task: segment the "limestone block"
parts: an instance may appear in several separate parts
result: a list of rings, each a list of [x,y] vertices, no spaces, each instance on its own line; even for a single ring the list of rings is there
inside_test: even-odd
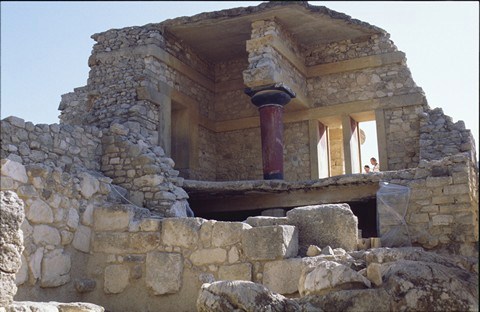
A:
[[[78,213],[76,209],[70,208],[67,215],[67,226],[71,229],[75,229],[78,227],[79,221],[79,217]]]
[[[8,159],[2,159],[1,162],[1,175],[4,176],[9,177],[16,181],[18,181],[22,183],[26,183],[28,182],[28,178],[25,167],[21,163]]]
[[[21,266],[17,273],[16,272],[15,280],[15,284],[18,286],[24,284],[28,279],[28,262],[24,255],[22,255],[21,258]]]
[[[91,229],[88,227],[81,225],[80,225],[75,233],[73,238],[72,245],[75,249],[88,253],[90,251]]]
[[[149,186],[151,187],[156,186],[163,183],[164,181],[164,177],[160,175],[156,174],[150,174],[152,175],[147,175],[137,178],[133,180],[134,185],[140,188]]]
[[[449,215],[436,215],[432,217],[432,223],[434,226],[443,225],[448,225],[452,223],[453,223],[454,217],[455,216]]]
[[[59,232],[56,228],[46,225],[35,225],[33,228],[33,239],[36,245],[60,245],[61,243],[61,237]]]
[[[288,225],[288,221],[286,217],[281,217],[261,216],[256,216],[252,217],[248,217],[245,222],[251,226],[253,227],[262,226],[283,225]]]
[[[153,218],[145,218],[140,220],[139,227],[140,231],[151,232],[155,232],[160,231],[161,227],[161,219]]]
[[[129,281],[130,271],[128,265],[118,264],[113,264],[115,265],[110,265],[105,268],[104,279],[104,292],[108,294],[115,294],[123,292],[128,285]]]
[[[104,232],[102,233],[95,233],[93,241],[93,251],[98,252],[114,254],[121,254],[127,252],[131,253],[146,252],[156,249],[158,247],[160,239],[160,233],[151,232],[141,233],[143,232],[135,233]]]
[[[34,278],[35,279],[39,279],[41,276],[41,266],[43,258],[44,252],[44,247],[40,247],[30,256],[29,265],[30,271],[31,271]]]
[[[8,306],[13,300],[13,298],[17,291],[17,288],[15,284],[15,275],[13,274],[5,273],[1,271],[0,272],[0,309],[4,306]]]
[[[210,247],[211,245],[212,236],[214,224],[218,221],[215,220],[206,220],[202,225],[200,231],[199,237],[203,247]]]
[[[212,242],[213,246],[218,247],[222,247],[226,246],[233,245],[240,242],[242,235],[243,231],[253,228],[249,225],[241,222],[216,222],[213,226],[212,238]]]
[[[302,273],[298,285],[299,291],[301,296],[314,295],[323,295],[337,290],[346,289],[357,289],[370,288],[371,284],[369,280],[357,272],[346,266],[333,261],[327,261],[319,262],[316,266],[306,268]]]
[[[289,224],[296,226],[299,232],[299,237],[300,253],[304,255],[309,245],[314,245],[322,247],[329,245],[335,248],[340,247],[348,251],[355,250],[357,245],[358,229],[358,223],[357,218],[352,212],[348,204],[329,204],[325,205],[321,205],[307,206],[295,208],[287,212],[287,217]]]
[[[181,254],[160,252],[155,251],[147,254],[146,263],[146,276],[145,281],[148,288],[152,290],[155,295],[159,295],[175,293],[179,291],[182,285],[183,269],[183,260]]]
[[[100,207],[96,207],[93,212],[93,219],[94,229],[97,231],[124,231],[128,230],[128,227],[131,220],[133,220],[134,215],[134,211],[130,205],[124,205],[118,204],[116,205],[108,205]]]
[[[288,225],[279,225],[277,226],[268,226],[256,227],[243,231],[242,238],[242,243],[245,255],[249,260],[275,260],[285,258],[296,257],[298,250],[298,232],[295,227]]]
[[[42,268],[40,284],[41,287],[57,287],[65,284],[70,281],[71,260],[69,255],[65,253],[60,249],[56,249],[46,253],[43,258],[42,263]]]
[[[252,277],[252,265],[249,263],[239,263],[241,264],[237,264],[225,266],[220,266],[218,273],[218,276],[219,280],[240,280],[251,281]]]
[[[61,245],[66,246],[64,245],[68,245],[72,242],[74,235],[73,233],[67,230],[62,230],[60,231],[61,239]]]
[[[39,199],[37,199],[34,201],[27,207],[26,216],[29,221],[35,223],[52,223],[54,219],[53,218],[53,213],[51,207],[43,201]]]
[[[295,258],[291,259],[279,260],[265,263],[263,274],[263,280],[262,284],[264,285],[273,292],[283,294],[292,294],[298,291],[298,282],[305,265],[301,258]]]
[[[82,195],[83,196],[87,199],[91,198],[93,194],[94,194],[99,191],[100,187],[100,184],[97,178],[88,173],[84,172],[83,172],[78,175],[78,176],[80,180],[80,191]]]
[[[228,261],[229,263],[233,263],[237,262],[240,258],[238,249],[234,246],[228,251]]]
[[[15,244],[7,243],[2,243],[0,246],[0,270],[6,273],[11,273],[15,274],[21,266],[21,251],[23,250],[22,246],[16,246]]]
[[[89,226],[93,224],[93,219],[94,205],[92,204],[88,204],[85,210],[82,215],[81,220],[82,224]]]
[[[205,220],[198,218],[170,218],[162,220],[162,236],[163,244],[170,246],[177,246],[186,248],[190,248],[196,246],[199,238],[200,229]]]
[[[225,262],[227,258],[227,254],[226,250],[219,248],[214,248],[210,249],[202,249],[194,251],[191,255],[190,259],[194,265],[199,266],[210,264],[220,264]]]
[[[372,264],[368,265],[366,272],[367,272],[367,278],[376,286],[380,286],[382,283],[382,273],[381,269],[382,265],[377,263],[370,263]]]
[[[307,250],[306,255],[309,257],[313,257],[321,254],[322,250],[322,249],[317,246],[313,245],[310,245]]]

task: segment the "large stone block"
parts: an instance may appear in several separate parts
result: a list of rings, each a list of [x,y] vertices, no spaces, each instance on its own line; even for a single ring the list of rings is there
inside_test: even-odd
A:
[[[147,253],[146,264],[146,278],[145,280],[148,288],[152,290],[155,295],[171,294],[179,291],[182,285],[183,269],[183,260],[181,254],[175,253],[155,252]]]
[[[272,226],[254,227],[243,232],[242,239],[242,243],[245,255],[250,260],[274,260],[293,257],[297,256],[298,248],[298,231],[294,226],[286,225],[280,225],[278,226]]]
[[[273,292],[283,294],[292,294],[298,291],[298,282],[305,264],[302,260],[302,258],[292,258],[294,259],[276,260],[278,261],[267,262],[264,267],[262,284],[264,285]]]
[[[78,250],[88,253],[90,250],[90,246],[91,234],[92,232],[90,228],[82,225],[80,225],[74,235],[72,243],[72,246]]]
[[[128,230],[128,227],[131,220],[133,220],[134,214],[134,209],[129,205],[119,205],[109,205],[101,207],[97,207],[93,212],[93,217],[94,229],[97,231],[117,231]]]
[[[39,199],[37,199],[30,204],[26,212],[26,216],[28,220],[34,223],[52,223],[53,221],[53,214],[52,210],[48,204],[43,201]]]
[[[88,199],[92,197],[93,195],[94,194],[100,190],[100,184],[99,180],[95,177],[85,172],[83,172],[79,174],[80,181],[80,191],[83,196]]]
[[[331,246],[334,248],[342,248],[348,251],[355,250],[357,245],[358,229],[358,223],[357,218],[352,212],[348,204],[329,204],[325,205],[319,205],[300,207],[291,210],[287,212],[287,216],[289,224],[296,226],[299,232],[299,237],[300,253],[305,254],[309,245],[315,245],[320,247]]]
[[[46,245],[60,245],[61,241],[61,237],[59,232],[56,228],[46,225],[37,225],[33,227],[33,239],[35,243],[35,244]]]
[[[288,225],[288,220],[286,217],[282,217],[262,216],[256,216],[252,217],[248,217],[245,222],[251,226],[254,227],[262,226],[283,225]]]
[[[219,280],[238,280],[251,281],[252,277],[252,265],[249,263],[242,263],[238,264],[230,265],[226,266],[222,266],[219,268],[218,275]]]
[[[251,226],[247,224],[240,222],[216,222],[213,226],[212,238],[212,242],[213,246],[218,247],[222,247],[232,245],[241,242],[242,232],[251,228]]]
[[[110,294],[115,294],[123,292],[128,285],[130,272],[128,265],[118,264],[110,265],[105,268],[104,279],[104,289],[105,293]]]
[[[2,159],[1,162],[1,175],[4,176],[9,177],[16,181],[23,182],[21,183],[26,183],[28,182],[28,178],[25,167],[21,163],[7,159]]]
[[[70,281],[71,260],[69,255],[65,253],[60,249],[56,249],[45,254],[42,261],[42,266],[40,286],[43,287],[57,287],[65,284]]]
[[[199,266],[210,264],[220,264],[225,262],[227,258],[227,254],[226,250],[219,248],[214,248],[210,249],[202,249],[194,251],[191,255],[190,259],[194,265]]]
[[[186,248],[190,248],[196,246],[199,238],[199,234],[201,226],[206,220],[199,218],[169,218],[162,221],[162,240],[165,245],[174,246],[178,246]]]
[[[142,253],[154,250],[159,246],[160,238],[160,233],[150,232],[125,233],[113,232],[104,232],[102,233],[95,233],[93,243],[93,251],[98,252],[115,254],[128,253]]]

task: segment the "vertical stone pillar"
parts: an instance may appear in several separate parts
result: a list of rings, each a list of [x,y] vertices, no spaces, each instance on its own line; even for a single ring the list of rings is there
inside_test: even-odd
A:
[[[283,151],[284,147],[283,138],[283,108],[291,99],[295,97],[295,93],[289,88],[281,83],[276,84],[245,89],[245,93],[250,96],[253,104],[259,108],[261,133],[263,169],[264,180],[283,179]]]

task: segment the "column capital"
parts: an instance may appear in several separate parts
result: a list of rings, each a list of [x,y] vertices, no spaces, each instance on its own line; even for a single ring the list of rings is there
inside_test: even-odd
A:
[[[255,106],[260,107],[269,104],[274,104],[283,106],[287,104],[291,99],[296,97],[295,92],[291,90],[291,88],[286,85],[282,83],[277,83],[273,84],[254,87],[245,89],[244,92],[251,97],[251,101]]]

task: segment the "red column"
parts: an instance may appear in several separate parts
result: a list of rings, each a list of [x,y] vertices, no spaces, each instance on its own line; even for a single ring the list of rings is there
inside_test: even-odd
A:
[[[265,180],[284,179],[283,170],[283,151],[284,147],[283,140],[283,106],[287,104],[291,99],[295,97],[295,93],[283,84],[277,84],[254,88],[248,88],[244,91],[251,97],[251,102],[259,108],[261,133],[263,169],[263,175]]]

